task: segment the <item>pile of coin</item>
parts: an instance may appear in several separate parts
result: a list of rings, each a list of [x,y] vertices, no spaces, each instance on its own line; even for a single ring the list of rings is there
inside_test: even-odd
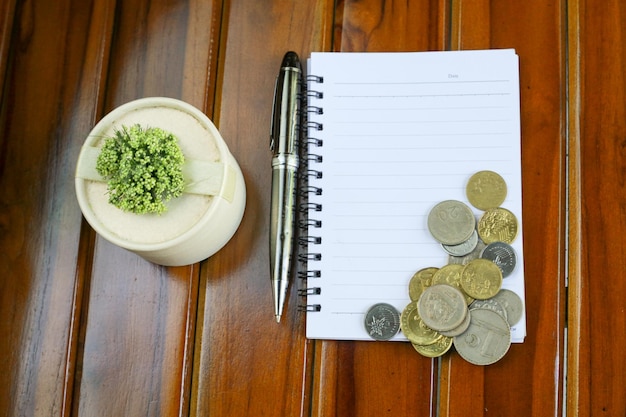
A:
[[[449,255],[449,263],[442,267],[427,267],[416,272],[410,281],[408,290],[411,301],[399,316],[399,326],[416,351],[427,357],[438,357],[449,351],[453,345],[460,356],[469,362],[479,365],[489,365],[501,359],[509,349],[511,342],[511,329],[522,317],[523,305],[519,296],[512,291],[502,288],[503,280],[515,269],[516,259],[515,251],[510,245],[517,236],[518,224],[514,214],[501,206],[506,196],[506,184],[500,175],[491,171],[481,171],[471,177],[466,188],[466,194],[471,205],[484,212],[478,222],[469,206],[457,200],[446,200],[436,205],[428,214],[428,227],[431,234]],[[372,337],[379,340],[387,340],[395,335],[394,330],[397,319],[391,312],[392,306],[382,303],[371,308],[366,319],[366,328]],[[381,313],[384,304],[385,318]],[[386,332],[382,330],[387,323]]]
[[[490,260],[478,258],[465,265],[449,264],[439,268],[432,267],[421,269],[414,274],[409,285],[409,293],[411,301],[400,314],[401,329],[416,351],[427,357],[438,357],[448,352],[453,345],[462,358],[476,365],[486,365],[494,363],[502,358],[509,349],[511,341],[510,328],[518,322],[522,316],[523,306],[520,297],[512,291],[501,288],[502,275],[498,267]]]

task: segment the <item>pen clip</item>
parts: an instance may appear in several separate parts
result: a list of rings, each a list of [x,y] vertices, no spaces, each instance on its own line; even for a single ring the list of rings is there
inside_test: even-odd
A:
[[[275,128],[276,124],[277,111],[276,107],[277,93],[279,78],[281,77],[277,76],[275,81],[274,94],[273,96],[272,111],[270,130],[270,151],[275,151],[276,147]]]

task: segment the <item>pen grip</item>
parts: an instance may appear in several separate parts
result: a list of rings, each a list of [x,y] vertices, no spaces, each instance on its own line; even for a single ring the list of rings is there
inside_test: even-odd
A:
[[[270,238],[270,256],[272,264],[272,280],[278,280],[287,281],[291,267],[293,246],[295,233],[295,216],[297,171],[297,158],[286,158],[288,163],[276,161],[279,158],[274,158],[272,172],[272,192]]]

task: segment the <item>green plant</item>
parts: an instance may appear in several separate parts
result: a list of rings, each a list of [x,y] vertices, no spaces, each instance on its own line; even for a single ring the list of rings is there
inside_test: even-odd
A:
[[[184,158],[175,136],[159,128],[144,128],[138,124],[129,127],[123,126],[121,130],[116,130],[114,136],[106,138],[96,164],[96,171],[108,181],[109,202],[122,210],[138,214],[149,213],[163,213],[167,208],[165,203],[171,199],[182,195],[184,184],[182,169]]]

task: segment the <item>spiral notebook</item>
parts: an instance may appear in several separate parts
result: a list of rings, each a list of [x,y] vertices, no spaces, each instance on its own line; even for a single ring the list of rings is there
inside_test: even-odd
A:
[[[503,287],[515,291],[524,301],[524,269],[522,235],[521,142],[520,134],[519,63],[515,50],[497,50],[400,53],[313,53],[308,61],[308,163],[307,242],[306,337],[316,339],[371,340],[364,326],[364,315],[373,304],[384,302],[394,305],[400,313],[409,302],[408,283],[415,272],[426,267],[440,267],[448,264],[448,255],[429,233],[426,220],[430,209],[440,201],[453,199],[467,202],[465,187],[470,176],[477,171],[493,170],[507,181],[508,193],[502,206],[513,212],[519,221],[519,233],[512,245],[518,256],[516,270],[503,281]],[[522,342],[526,335],[525,314],[512,331],[512,342]],[[401,332],[391,340],[406,340]],[[474,208],[477,219],[483,212]]]

